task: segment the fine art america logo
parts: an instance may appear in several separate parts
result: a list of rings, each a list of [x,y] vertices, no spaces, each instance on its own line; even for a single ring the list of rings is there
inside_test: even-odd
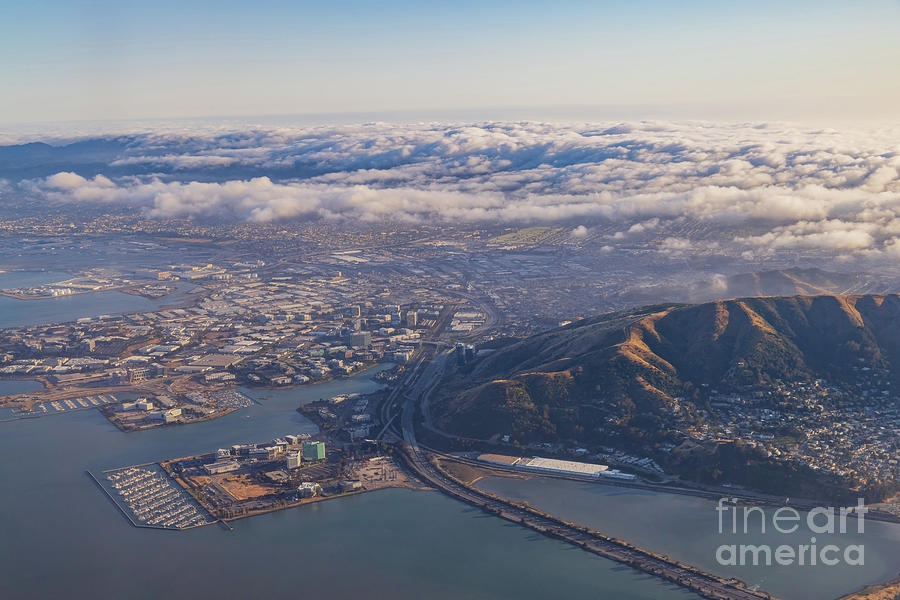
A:
[[[808,530],[810,537],[799,543],[768,544],[728,543],[720,545],[716,551],[716,561],[723,566],[813,566],[820,565],[833,566],[843,563],[852,566],[864,566],[864,544],[842,545],[818,541],[816,535],[825,535],[833,537],[840,534],[864,534],[865,515],[868,511],[863,500],[859,498],[856,507],[815,507],[803,515],[792,507],[784,506],[772,511],[767,511],[757,506],[737,506],[738,499],[721,498],[716,508],[718,515],[718,534],[730,536],[766,536],[766,541],[781,536],[792,536],[792,541],[796,540],[801,529]],[[855,523],[848,523],[852,518]]]

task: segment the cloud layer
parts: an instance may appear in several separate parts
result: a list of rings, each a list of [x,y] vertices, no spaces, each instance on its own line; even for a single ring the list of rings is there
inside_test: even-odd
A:
[[[378,124],[327,128],[251,130],[224,133],[148,134],[115,137],[119,146],[102,174],[87,176],[66,171],[21,183],[22,188],[52,201],[121,204],[136,207],[152,217],[223,217],[260,222],[311,216],[363,220],[384,219],[423,222],[587,223],[573,232],[573,240],[592,238],[591,224],[604,223],[610,241],[623,242],[657,237],[660,249],[674,253],[699,247],[695,228],[702,230],[706,249],[728,246],[755,255],[786,249],[824,249],[844,253],[900,254],[900,145],[896,131],[866,132],[801,129],[787,126],[645,123],[566,126],[526,122],[465,125],[424,124],[401,126]]]

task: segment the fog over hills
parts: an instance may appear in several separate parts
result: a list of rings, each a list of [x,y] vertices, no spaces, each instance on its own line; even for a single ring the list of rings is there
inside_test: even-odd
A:
[[[2,200],[26,198],[31,202],[137,209],[150,218],[180,217],[221,218],[263,222],[302,218],[322,218],[367,221],[386,219],[416,223],[571,223],[576,237],[613,247],[653,237],[660,252],[731,252],[762,258],[776,252],[828,251],[838,256],[891,258],[897,254],[900,157],[893,132],[837,131],[766,123],[734,124],[639,122],[564,125],[532,122],[489,122],[462,124],[429,123],[406,125],[373,124],[295,129],[160,129],[76,138],[46,136],[0,147],[0,177],[5,178]],[[618,224],[612,232],[597,224]]]
[[[722,299],[755,296],[782,296],[832,294],[888,293],[898,289],[896,283],[891,280],[864,273],[851,273],[828,271],[817,268],[791,268],[785,269],[743,272],[730,275],[715,273],[699,277],[689,284],[669,284],[661,283],[651,286],[636,286],[623,289],[619,297],[620,302],[626,305],[636,306],[664,302],[682,302],[699,303]]]

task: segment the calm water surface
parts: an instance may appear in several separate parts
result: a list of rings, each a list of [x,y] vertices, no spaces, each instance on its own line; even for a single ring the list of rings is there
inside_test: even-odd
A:
[[[520,479],[492,477],[479,481],[478,487],[505,497],[523,501],[571,521],[592,527],[602,532],[666,554],[714,573],[737,577],[784,600],[829,600],[859,589],[865,585],[890,579],[900,574],[900,525],[871,521],[865,522],[863,536],[856,533],[856,521],[849,519],[847,534],[832,536],[812,533],[804,526],[794,534],[775,533],[769,518],[766,536],[759,532],[759,515],[754,513],[749,521],[751,534],[743,535],[743,515],[739,517],[738,535],[720,535],[716,503],[702,498],[546,478]],[[814,534],[820,547],[830,543],[842,548],[852,544],[865,544],[865,564],[861,566],[750,566],[722,567],[716,560],[716,549],[723,544],[767,544],[772,546],[809,544]],[[725,533],[729,532],[731,516],[722,521]]]
[[[214,526],[183,532],[133,529],[84,472],[199,453],[240,442],[263,441],[288,433],[314,432],[316,427],[294,410],[299,404],[342,393],[367,392],[378,389],[369,372],[349,379],[286,390],[249,390],[261,403],[210,422],[123,434],[93,410],[0,424],[0,482],[0,596],[7,598],[259,598],[308,596],[429,599],[492,598],[604,598],[620,600],[692,599],[697,597],[652,578],[482,513],[434,492],[387,490],[273,513],[236,522],[234,533]]]
[[[44,388],[43,384],[38,381],[32,380],[20,380],[0,379],[0,397],[4,396],[36,391]]]
[[[0,328],[67,322],[84,317],[94,317],[105,314],[153,311],[163,306],[176,304],[182,300],[186,291],[195,286],[179,282],[177,290],[165,298],[155,300],[116,291],[109,291],[52,298],[43,298],[35,300],[21,300],[0,295]],[[72,276],[68,273],[51,271],[13,271],[0,274],[0,289],[7,289],[34,286],[66,280]]]

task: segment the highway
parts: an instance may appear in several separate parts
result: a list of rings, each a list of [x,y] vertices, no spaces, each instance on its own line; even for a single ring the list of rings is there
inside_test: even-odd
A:
[[[418,392],[413,388],[419,383],[422,366],[426,364],[428,376],[424,379],[429,383],[429,388],[436,384],[438,380],[432,360],[442,348],[448,347],[446,343],[439,341],[440,336],[452,319],[454,313],[459,306],[455,304],[448,304],[442,310],[430,334],[422,340],[421,345],[410,359],[411,366],[408,370],[404,378],[390,393],[387,399],[382,403],[380,411],[381,422],[385,424],[375,439],[382,440],[390,432],[397,440],[402,438],[401,430],[395,427],[395,423],[402,412],[392,412],[398,408],[397,401],[402,397],[405,403]],[[419,389],[418,394],[422,394],[423,390]]]
[[[439,381],[447,360],[452,356],[449,350],[438,354],[434,360],[425,354],[410,370],[405,379],[391,394],[391,401],[403,397],[403,405],[400,413],[401,457],[406,467],[422,480],[443,493],[484,510],[489,513],[530,528],[548,536],[566,541],[585,550],[675,583],[691,590],[705,598],[716,600],[772,600],[772,595],[749,589],[739,580],[720,577],[661,555],[634,546],[626,542],[605,536],[601,533],[560,520],[550,515],[465,485],[441,471],[432,461],[436,455],[417,443],[414,422],[417,406],[424,401]],[[394,425],[396,413],[382,433]]]

